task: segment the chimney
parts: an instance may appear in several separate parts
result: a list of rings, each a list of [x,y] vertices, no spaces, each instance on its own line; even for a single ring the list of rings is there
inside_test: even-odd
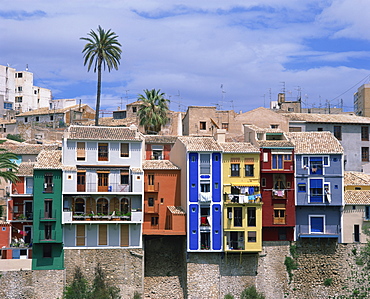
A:
[[[226,129],[217,129],[216,132],[215,136],[215,140],[218,142],[225,142],[226,138]]]

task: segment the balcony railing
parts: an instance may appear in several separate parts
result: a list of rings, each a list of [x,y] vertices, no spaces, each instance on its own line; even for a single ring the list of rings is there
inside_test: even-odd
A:
[[[18,213],[13,212],[12,214],[12,218],[13,220],[22,221],[29,221],[33,220],[33,213],[31,212],[26,212],[25,214],[21,213],[18,212]]]
[[[106,186],[101,186],[95,183],[88,183],[85,185],[77,185],[76,191],[79,192],[132,192],[132,185],[128,184],[122,185],[123,184],[113,183]]]
[[[57,215],[57,211],[55,209],[49,210],[51,211],[46,211],[42,209],[40,210],[39,211],[39,219],[41,220],[45,220],[49,221],[51,220],[55,220]]]
[[[335,236],[340,235],[340,226],[338,225],[325,225],[322,232],[312,231],[310,225],[297,225],[297,232],[299,236],[305,235],[318,236],[326,236],[324,235],[331,236],[329,235]]]
[[[230,194],[224,194],[224,202],[230,204],[228,203],[245,204],[251,204],[262,203],[262,199],[260,194],[256,195],[250,195]]]
[[[70,223],[76,221],[98,221],[102,222],[111,221],[127,221],[142,222],[143,216],[143,212],[141,211],[132,211],[128,213],[124,214],[113,214],[107,215],[97,214],[74,214],[70,211],[66,212],[62,212],[63,219],[63,223]]]
[[[43,230],[39,231],[39,238],[40,242],[45,241],[45,242],[52,241],[56,241],[56,231],[41,231]]]
[[[156,183],[152,185],[150,185],[146,183],[144,183],[144,191],[147,192],[158,192],[159,190],[159,183]]]

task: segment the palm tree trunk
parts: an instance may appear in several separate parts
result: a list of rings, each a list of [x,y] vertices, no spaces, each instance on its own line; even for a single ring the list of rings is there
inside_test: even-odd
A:
[[[101,87],[101,66],[102,62],[100,58],[99,57],[98,66],[98,73],[97,90],[96,108],[95,122],[95,126],[98,126],[99,124],[99,117],[100,105]]]

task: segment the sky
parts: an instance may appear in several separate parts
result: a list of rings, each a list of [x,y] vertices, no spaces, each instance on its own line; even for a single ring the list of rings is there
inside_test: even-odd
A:
[[[105,116],[111,116],[111,112],[134,101],[147,89],[160,89],[170,101],[170,110],[185,112],[188,106],[215,106],[221,110],[248,111],[262,106],[268,108],[271,100],[276,102],[278,93],[285,92],[287,100],[296,100],[300,95],[304,107],[343,107],[344,111],[353,111],[353,95],[361,85],[370,82],[370,19],[366,13],[370,7],[369,0],[246,0],[242,1],[224,0],[193,0],[181,1],[156,0],[52,1],[24,0],[16,1],[0,0],[0,65],[8,65],[19,71],[28,70],[34,74],[34,86],[51,89],[54,99],[74,98],[95,108],[97,74],[84,65],[82,50],[86,42],[80,39],[99,26],[106,30],[110,29],[117,34],[122,47],[122,54],[118,70],[104,71],[102,75],[102,110]]]

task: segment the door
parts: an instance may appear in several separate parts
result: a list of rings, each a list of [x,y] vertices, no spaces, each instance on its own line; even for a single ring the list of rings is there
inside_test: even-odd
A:
[[[32,241],[32,226],[24,226],[23,229],[25,233],[24,237],[23,238],[25,243],[26,243],[30,244]]]
[[[354,242],[360,242],[360,234],[359,225],[354,225]]]
[[[25,215],[28,220],[33,220],[33,206],[32,201],[25,201],[24,212],[25,210]]]
[[[108,192],[108,177],[109,173],[98,173],[98,192]]]
[[[85,192],[86,190],[86,173],[84,172],[78,172],[77,175],[77,192]]]
[[[311,216],[310,219],[311,233],[324,233],[324,217],[320,216]]]

